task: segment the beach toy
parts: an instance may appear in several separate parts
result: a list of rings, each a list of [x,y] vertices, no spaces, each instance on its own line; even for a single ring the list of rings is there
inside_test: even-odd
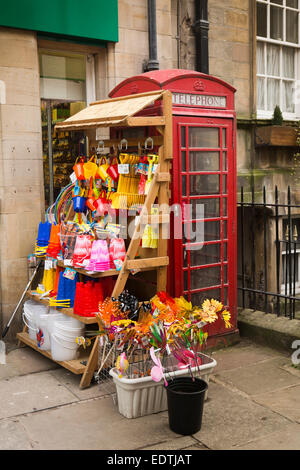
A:
[[[84,212],[84,211],[86,207],[86,198],[80,196],[77,196],[73,197],[73,208],[74,212],[79,213]]]
[[[93,182],[94,178],[92,177],[91,176],[90,182],[90,186],[87,199],[86,202],[86,206],[92,211],[94,211],[96,209],[94,205],[94,203],[96,200],[95,196],[94,195]]]
[[[107,164],[107,159],[104,157],[102,157],[101,160],[100,165],[98,169],[98,174],[103,181],[105,181],[107,178],[108,177],[107,170],[109,166],[108,162]]]
[[[49,243],[46,254],[50,257],[54,258],[58,258],[57,257],[61,249],[60,238],[60,225],[55,225],[53,224],[51,228],[50,238],[49,239]]]
[[[77,180],[83,180],[85,179],[84,170],[84,165],[85,157],[79,157],[81,158],[77,158],[74,166],[73,167]]]
[[[90,235],[88,235],[82,234],[84,235],[79,235],[77,236],[73,255],[73,266],[83,267],[87,265],[89,261],[91,253],[92,247],[92,240]]]
[[[97,156],[95,155],[93,156],[87,161],[89,162],[84,163],[83,166],[85,179],[87,179],[94,178],[98,170],[98,167],[96,163],[97,159]]]
[[[118,166],[118,161],[116,157],[114,157],[111,163],[107,169],[106,171],[108,176],[114,181],[117,182],[119,177]]]

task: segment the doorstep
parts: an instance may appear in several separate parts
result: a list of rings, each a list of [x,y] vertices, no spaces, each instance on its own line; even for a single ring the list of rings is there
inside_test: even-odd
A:
[[[286,317],[279,316],[278,318],[276,314],[269,314],[259,311],[254,311],[250,309],[239,309],[238,316],[238,325],[241,336],[247,337],[256,342],[272,348],[283,350],[290,353],[294,351],[292,345],[295,340],[300,340],[300,320],[291,320]]]

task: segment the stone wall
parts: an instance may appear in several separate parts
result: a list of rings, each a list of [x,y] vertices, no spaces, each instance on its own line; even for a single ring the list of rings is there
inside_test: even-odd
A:
[[[0,79],[5,88],[5,92],[0,105],[0,269],[1,291],[1,324],[5,323],[14,309],[21,294],[27,282],[27,255],[33,251],[37,228],[43,211],[43,175],[41,137],[41,123],[37,45],[35,33],[10,29],[0,28]],[[16,322],[10,329],[10,338],[17,329]]]

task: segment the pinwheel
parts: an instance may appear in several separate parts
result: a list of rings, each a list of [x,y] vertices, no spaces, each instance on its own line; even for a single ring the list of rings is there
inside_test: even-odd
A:
[[[152,381],[159,382],[163,379],[162,378],[164,379],[164,383],[166,387],[168,386],[168,382],[167,382],[163,372],[164,369],[159,358],[155,355],[154,349],[153,346],[150,350],[150,353],[152,360],[156,365],[152,367],[151,372]]]

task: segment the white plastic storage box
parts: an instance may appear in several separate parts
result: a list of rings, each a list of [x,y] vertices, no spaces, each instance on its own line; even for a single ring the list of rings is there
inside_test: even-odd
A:
[[[164,386],[164,381],[158,382],[154,382],[150,376],[134,379],[123,377],[119,379],[119,373],[117,369],[113,368],[110,373],[116,386],[118,406],[120,414],[127,418],[135,418],[164,411],[167,410],[167,395]],[[214,359],[201,353],[202,362],[201,366],[191,368],[195,377],[199,377],[209,383],[209,377],[217,363]],[[189,370],[185,369],[166,373],[167,382],[171,377],[186,376],[190,376]],[[207,398],[207,391],[205,398]]]

